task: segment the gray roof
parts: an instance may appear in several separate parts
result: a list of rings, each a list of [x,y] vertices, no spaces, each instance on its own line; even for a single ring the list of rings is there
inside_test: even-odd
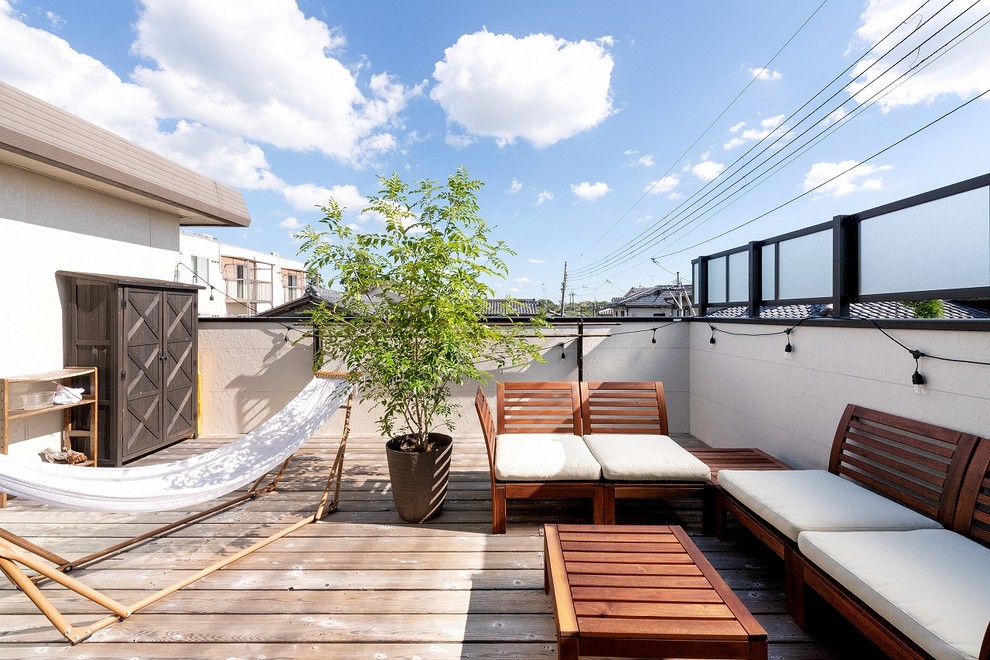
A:
[[[339,302],[343,295],[341,292],[335,291],[329,289],[308,284],[303,296],[294,300],[257,314],[260,317],[303,317],[306,310],[322,301],[332,306]]]
[[[486,315],[491,316],[534,316],[538,314],[538,303],[536,299],[489,299],[487,309]]]
[[[0,81],[0,163],[5,163],[177,216],[182,226],[249,226],[250,217],[242,195],[233,190],[93,124]]]
[[[850,304],[850,319],[875,319],[916,318],[914,311],[909,307],[895,301],[855,303]],[[829,318],[833,316],[831,305],[815,304],[796,304],[792,305],[761,306],[759,318],[782,319],[797,319],[809,317]],[[985,310],[971,307],[950,301],[943,301],[944,319],[963,319],[990,318],[990,313]],[[736,306],[710,310],[708,316],[718,318],[747,318],[747,308],[743,306]]]
[[[676,306],[674,299],[682,292],[682,287],[674,285],[659,285],[648,287],[632,287],[624,296],[612,298],[611,303],[607,304],[605,308],[626,307],[665,307]],[[684,284],[684,291],[690,292],[690,284]]]

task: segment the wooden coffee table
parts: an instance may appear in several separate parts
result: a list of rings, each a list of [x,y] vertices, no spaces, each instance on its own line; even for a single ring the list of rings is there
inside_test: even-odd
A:
[[[736,597],[680,526],[635,526],[545,525],[545,589],[552,597],[560,658],[577,658],[582,655],[594,656],[767,659],[767,633]]]

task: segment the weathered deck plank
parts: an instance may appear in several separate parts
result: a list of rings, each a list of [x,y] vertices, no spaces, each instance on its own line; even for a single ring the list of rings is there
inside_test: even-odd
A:
[[[554,658],[556,650],[550,600],[543,592],[541,521],[590,522],[590,504],[511,502],[507,535],[491,536],[488,469],[480,438],[457,442],[447,505],[439,519],[419,526],[404,523],[394,514],[381,441],[357,436],[349,441],[340,510],[97,634],[80,646],[70,647],[21,593],[0,581],[0,659],[34,656],[121,658],[279,657],[378,658]],[[72,574],[127,604],[265,536],[310,511],[337,445],[333,438],[314,438],[292,462],[280,493],[256,499]],[[618,522],[682,523],[719,572],[769,632],[771,658],[866,658],[854,635],[820,641],[806,635],[784,612],[782,575],[775,559],[743,535],[726,544],[700,534],[700,508],[696,502],[642,504],[621,502]],[[133,515],[58,511],[15,499],[0,514],[3,527],[73,558],[187,515],[185,511]],[[103,617],[91,603],[50,583],[43,588],[74,625]],[[149,463],[175,459],[212,448],[228,438],[213,438],[184,442],[145,460]]]

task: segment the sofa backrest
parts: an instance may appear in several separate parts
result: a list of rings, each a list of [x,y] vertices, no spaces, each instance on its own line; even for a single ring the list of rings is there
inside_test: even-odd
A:
[[[982,438],[978,442],[964,479],[958,500],[953,528],[957,532],[966,536],[990,548],[990,439]]]
[[[492,482],[494,485],[495,474],[494,470],[496,430],[491,410],[487,398],[482,387],[479,386],[476,393],[475,406],[479,419],[485,441]]]
[[[850,404],[846,408],[834,436],[829,465],[829,471],[851,479],[887,497],[934,519],[946,527],[952,527],[961,485],[977,442],[977,436],[923,422]]]
[[[565,381],[545,381],[541,382],[501,382],[497,384],[497,433],[561,433],[581,435],[581,417],[580,394],[578,383]]]
[[[637,382],[589,382],[581,384],[582,415],[584,434],[618,433],[627,434],[653,434],[668,435],[667,406],[662,382],[655,381]]]

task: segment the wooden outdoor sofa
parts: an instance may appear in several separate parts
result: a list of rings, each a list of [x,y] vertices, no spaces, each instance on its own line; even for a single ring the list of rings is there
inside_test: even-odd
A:
[[[720,466],[739,464],[778,469],[788,466],[754,449],[705,450],[706,463],[668,437],[667,407],[662,382],[498,382],[494,417],[482,388],[477,391],[476,406],[486,442],[492,490],[493,533],[505,533],[506,503],[508,499],[592,499],[594,524],[614,524],[616,499],[676,498],[706,498]]]
[[[785,472],[721,471],[716,506],[716,533],[721,536],[726,512],[731,513],[784,561],[787,607],[801,626],[806,625],[806,598],[810,591],[819,594],[893,658],[987,658],[990,651],[990,525],[990,442],[974,435],[849,404],[835,433],[828,471],[796,470]]]

